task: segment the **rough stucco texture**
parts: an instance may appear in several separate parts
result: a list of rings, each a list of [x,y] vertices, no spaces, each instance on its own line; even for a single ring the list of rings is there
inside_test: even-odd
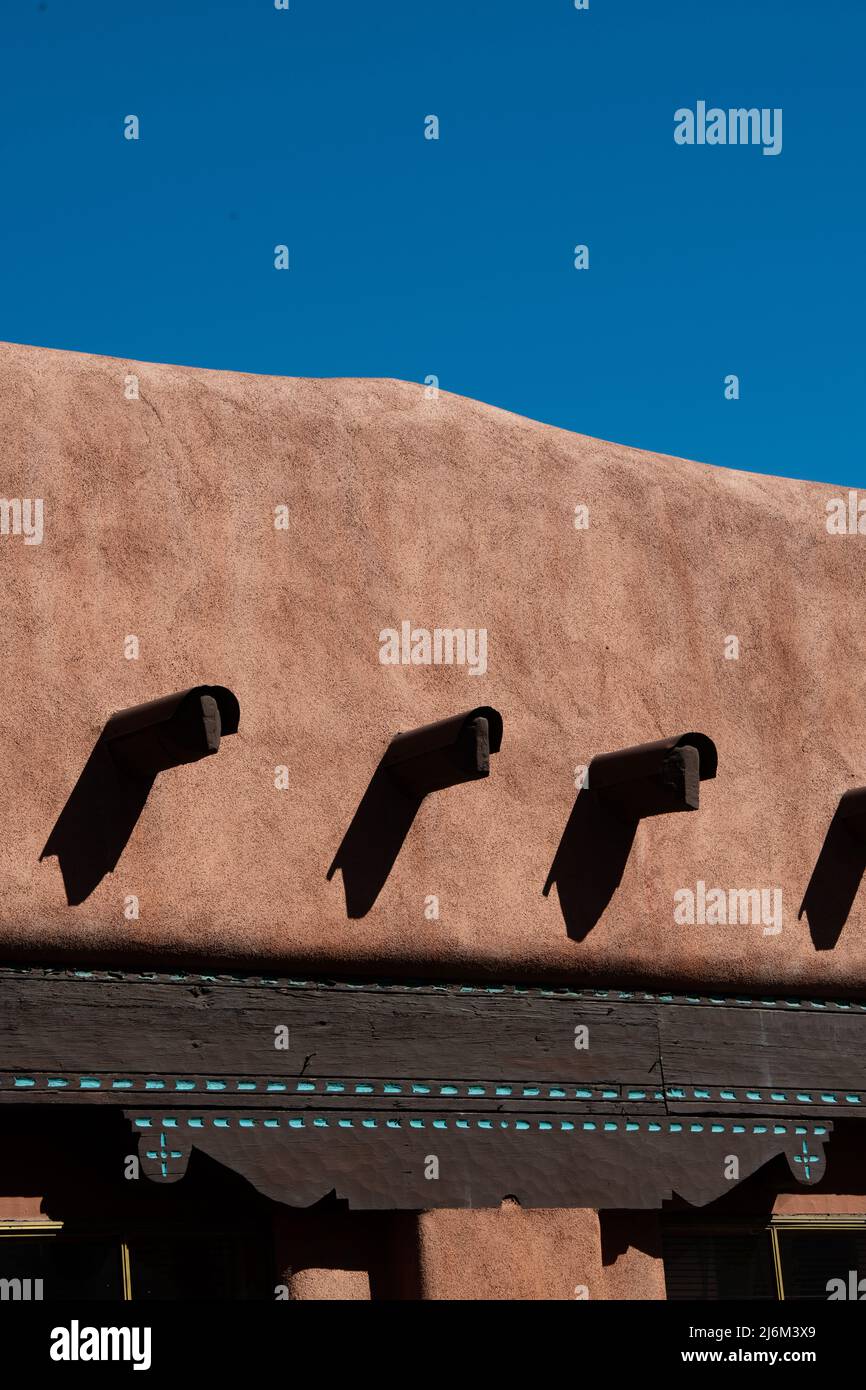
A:
[[[515,1202],[505,1202],[499,1209],[479,1211],[440,1210],[422,1213],[418,1218],[422,1295],[425,1299],[546,1300],[664,1299],[666,1295],[663,1266],[654,1232],[647,1251],[625,1239],[605,1257],[597,1212],[585,1209],[525,1211]],[[647,1225],[646,1214],[626,1214],[637,1241],[643,1239]]]
[[[835,950],[817,951],[797,910],[840,793],[866,781],[864,537],[828,535],[824,503],[841,489],[722,470],[585,438],[444,393],[430,401],[421,386],[387,380],[295,380],[161,366],[16,346],[0,347],[1,495],[45,499],[43,543],[0,535],[3,604],[0,745],[0,940],[6,956],[117,962],[130,959],[401,973],[838,991],[866,988],[866,890],[861,890]],[[113,711],[201,682],[228,684],[241,700],[241,730],[212,758],[161,775],[115,871],[78,907],[67,906],[57,861],[38,856],[104,722]],[[643,821],[612,903],[584,941],[568,939],[555,888],[546,900],[541,891],[575,796],[575,768],[599,752],[694,729],[708,733],[719,746],[719,778],[702,784],[700,811]],[[395,733],[482,704],[496,705],[505,718],[505,739],[487,780],[433,795],[423,805],[378,900],[364,918],[348,920],[341,877],[325,875],[381,754]],[[421,627],[487,628],[488,669],[380,664],[379,632],[406,619]],[[709,886],[782,889],[785,927],[674,925],[673,892],[701,880]],[[575,505],[589,507],[589,529],[574,529]],[[740,659],[723,658],[727,635],[739,637]],[[139,920],[124,917],[126,895],[140,898]],[[139,659],[125,659],[124,638],[139,637]],[[140,399],[124,398],[128,374],[138,376]],[[436,894],[439,920],[425,916],[425,897]],[[276,767],[288,768],[288,790],[275,789]],[[273,525],[279,505],[288,506],[288,530]]]

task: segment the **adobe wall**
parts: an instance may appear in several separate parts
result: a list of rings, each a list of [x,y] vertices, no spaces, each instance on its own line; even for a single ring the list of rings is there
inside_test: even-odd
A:
[[[866,989],[866,893],[861,891],[835,949],[818,950],[797,910],[840,793],[866,780],[862,537],[827,534],[825,503],[841,489],[715,469],[582,437],[407,382],[263,378],[8,346],[0,348],[1,495],[45,499],[43,541],[0,535],[3,605],[0,677],[0,951],[7,958],[271,965],[302,971],[690,984],[721,990],[840,992]],[[56,860],[38,857],[104,722],[113,711],[204,681],[227,684],[241,700],[241,727],[214,758],[161,775],[114,873],[80,907],[67,906]],[[541,892],[575,796],[575,768],[599,752],[696,728],[719,746],[719,778],[701,785],[701,811],[643,821],[611,905],[584,941],[569,939],[557,895]],[[325,875],[391,735],[482,703],[502,711],[506,734],[488,780],[434,795],[424,803],[377,901],[364,917],[349,920],[340,875]],[[487,672],[472,676],[466,666],[381,665],[379,633],[408,619],[414,626],[487,629]],[[761,924],[675,926],[672,894],[701,880],[708,886],[782,889],[783,931],[766,935]],[[589,507],[589,529],[574,529],[575,505]],[[726,636],[739,638],[739,660],[725,660]],[[288,530],[274,529],[275,508],[286,505]],[[125,380],[136,374],[140,398],[125,399]],[[126,636],[139,638],[139,658],[125,658]],[[137,920],[123,915],[130,895],[140,900]]]
[[[603,1215],[587,1209],[529,1210],[507,1201],[498,1209],[429,1211],[419,1216],[421,1296],[428,1299],[539,1300],[664,1299],[666,1295],[657,1214],[632,1212]]]

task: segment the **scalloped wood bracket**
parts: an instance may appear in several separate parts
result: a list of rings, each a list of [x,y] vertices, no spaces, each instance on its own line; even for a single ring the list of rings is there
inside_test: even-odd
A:
[[[525,1117],[427,1112],[422,1117],[408,1112],[297,1114],[287,1111],[201,1111],[165,1114],[124,1111],[139,1142],[143,1171],[156,1182],[173,1182],[183,1175],[191,1146],[246,1178],[263,1195],[290,1206],[307,1207],[332,1192],[356,1209],[417,1209],[496,1206],[509,1194],[528,1207],[655,1208],[676,1195],[699,1207],[716,1199],[782,1153],[798,1181],[814,1186],[824,1172],[823,1146],[833,1129],[830,1123],[754,1120],[739,1123],[704,1117],[686,1122],[626,1119],[583,1120],[551,1115]]]

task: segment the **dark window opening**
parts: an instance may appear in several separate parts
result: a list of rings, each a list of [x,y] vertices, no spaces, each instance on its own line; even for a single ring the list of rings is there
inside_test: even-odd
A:
[[[0,1231],[0,1301],[46,1301],[83,1300],[140,1301],[233,1300],[273,1298],[271,1249],[263,1233],[244,1231],[206,1232],[193,1230],[69,1233],[60,1225],[11,1223]]]
[[[819,1300],[866,1299],[866,1216],[830,1216],[806,1218],[771,1218],[755,1223],[733,1221],[724,1225],[677,1219],[663,1223],[663,1259],[668,1300]]]

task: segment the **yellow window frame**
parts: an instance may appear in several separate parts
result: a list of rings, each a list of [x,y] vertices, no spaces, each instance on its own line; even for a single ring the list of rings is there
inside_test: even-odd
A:
[[[784,1231],[833,1230],[866,1230],[866,1214],[860,1216],[853,1214],[809,1214],[811,1215],[771,1216],[769,1227],[777,1289],[778,1301],[785,1301],[784,1282],[781,1261],[781,1254],[778,1237],[779,1233]]]
[[[6,1238],[21,1239],[56,1236],[64,1229],[64,1223],[60,1221],[45,1220],[41,1221],[13,1220],[0,1220],[0,1240]],[[119,1242],[120,1250],[122,1293],[122,1301],[132,1301],[132,1284],[129,1245],[124,1239]],[[92,1234],[97,1239],[100,1233],[95,1229],[91,1232],[85,1232],[84,1235]]]

